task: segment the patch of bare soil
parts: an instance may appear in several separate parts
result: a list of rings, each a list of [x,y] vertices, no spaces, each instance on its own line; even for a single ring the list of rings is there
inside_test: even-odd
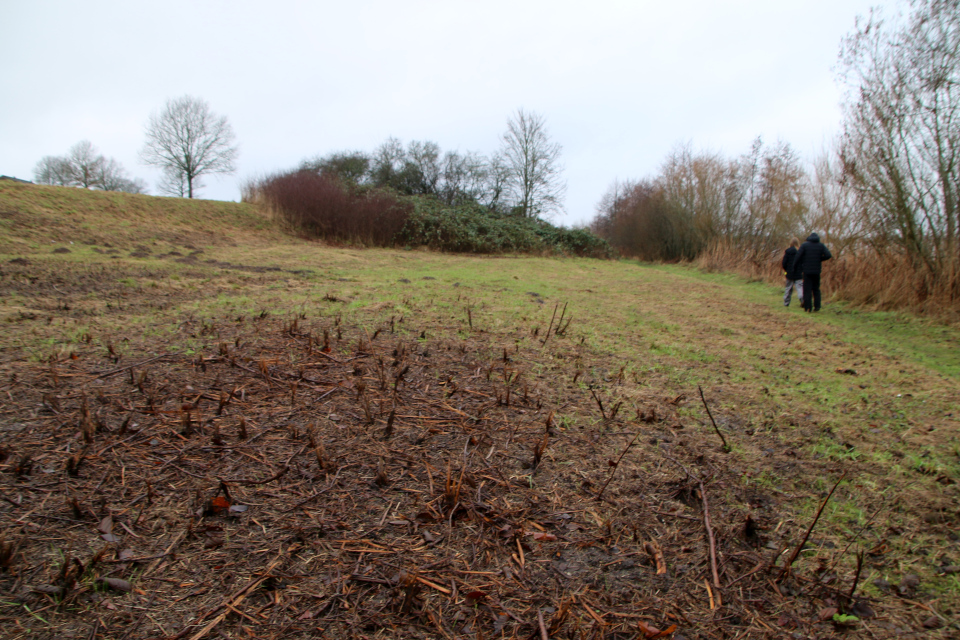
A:
[[[905,578],[877,598],[863,597],[859,578],[838,569],[837,538],[787,514],[783,492],[744,488],[742,464],[790,464],[798,472],[840,479],[840,467],[826,461],[802,464],[771,449],[770,462],[748,461],[724,451],[711,426],[684,427],[677,408],[701,401],[665,387],[636,393],[630,410],[618,397],[625,380],[608,361],[609,377],[587,391],[558,370],[581,371],[604,358],[549,330],[521,348],[513,335],[469,331],[457,338],[440,337],[443,327],[412,317],[391,319],[372,333],[334,318],[275,318],[183,322],[181,330],[210,338],[210,354],[167,353],[160,344],[131,343],[127,358],[82,349],[47,362],[3,361],[0,436],[0,618],[8,638],[448,638],[810,638],[867,629],[872,637],[901,637],[942,626],[943,621],[913,604],[922,586]],[[862,566],[883,557],[881,548],[860,557]]]

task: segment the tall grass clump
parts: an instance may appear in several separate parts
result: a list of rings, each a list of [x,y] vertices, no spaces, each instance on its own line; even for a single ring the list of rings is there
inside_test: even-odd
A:
[[[859,305],[884,310],[891,310],[907,308],[925,315],[935,316],[951,322],[960,322],[960,277],[950,273],[938,273],[918,264],[905,252],[900,252],[889,249],[880,253],[870,248],[856,253],[852,252],[846,254],[825,269],[825,274],[829,276],[830,287],[837,297]]]
[[[713,241],[702,251],[697,255],[693,262],[699,269],[708,272],[731,272],[736,273],[754,281],[765,281],[779,283],[783,280],[783,272],[781,268],[782,251],[778,250],[770,251],[761,251],[753,247],[746,247],[722,238]]]
[[[252,198],[264,205],[283,221],[302,234],[327,240],[353,242],[374,246],[391,246],[397,234],[407,221],[412,207],[388,191],[348,186],[334,175],[303,171],[294,171],[266,177],[250,189]]]

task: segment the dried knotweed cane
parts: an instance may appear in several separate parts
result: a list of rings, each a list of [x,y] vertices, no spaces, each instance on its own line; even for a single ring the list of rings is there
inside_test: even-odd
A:
[[[821,515],[823,510],[837,488],[846,475],[845,470],[833,487],[820,505],[812,522],[801,541],[794,550],[789,559],[774,582],[779,583],[789,574],[791,566],[798,556],[814,528]]]
[[[602,499],[602,495],[614,476],[621,461],[627,452],[633,445],[639,437],[640,433],[639,431],[633,438],[614,463],[610,475],[598,493],[596,497],[598,501]]]
[[[719,429],[714,419],[705,399],[704,394],[700,385],[698,385],[698,389],[703,404],[707,412],[715,431],[720,438],[723,444],[723,450],[726,452],[730,452],[731,450],[721,431]]]

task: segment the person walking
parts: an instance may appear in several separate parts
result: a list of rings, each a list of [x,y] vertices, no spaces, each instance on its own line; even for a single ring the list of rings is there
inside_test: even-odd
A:
[[[802,283],[803,275],[796,258],[798,251],[799,241],[797,238],[793,238],[790,245],[785,252],[782,261],[782,266],[786,279],[786,286],[783,300],[785,308],[790,305],[793,290],[796,290],[798,300],[803,306],[803,290]]]
[[[821,299],[820,280],[823,262],[832,258],[830,251],[820,241],[818,234],[813,232],[799,248],[795,260],[797,267],[802,273],[803,282],[802,287],[803,309],[808,312],[818,312],[821,307]]]

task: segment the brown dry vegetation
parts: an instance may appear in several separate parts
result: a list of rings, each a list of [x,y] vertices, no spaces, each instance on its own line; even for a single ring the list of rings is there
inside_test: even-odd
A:
[[[960,279],[933,276],[930,272],[918,267],[904,255],[892,251],[882,254],[864,248],[861,252],[848,251],[825,264],[821,286],[825,297],[848,303],[862,309],[890,311],[903,310],[933,318],[940,322],[957,326],[960,322]],[[784,282],[781,250],[770,253],[746,253],[729,243],[717,242],[692,261],[697,267],[706,271],[736,273],[748,278],[756,278],[778,286]]]
[[[957,334],[900,318],[854,314],[835,304],[814,318],[782,307],[771,287],[681,269],[599,261],[449,256],[421,252],[333,249],[258,230],[255,208],[217,203],[229,217],[251,222],[239,231],[200,204],[144,198],[120,199],[107,224],[78,237],[76,211],[96,221],[99,193],[0,185],[5,227],[0,267],[0,527],[0,610],[5,638],[543,637],[588,638],[673,638],[952,637],[960,604],[957,487]],[[200,206],[208,235],[165,213],[166,204]],[[116,224],[142,204],[157,228]],[[32,215],[41,210],[62,229],[58,238],[37,225]],[[828,495],[829,501],[789,571],[784,570]],[[698,384],[731,451],[724,450],[698,393]],[[833,621],[835,611],[862,618],[844,627]],[[59,213],[51,198],[71,203],[73,213]]]

